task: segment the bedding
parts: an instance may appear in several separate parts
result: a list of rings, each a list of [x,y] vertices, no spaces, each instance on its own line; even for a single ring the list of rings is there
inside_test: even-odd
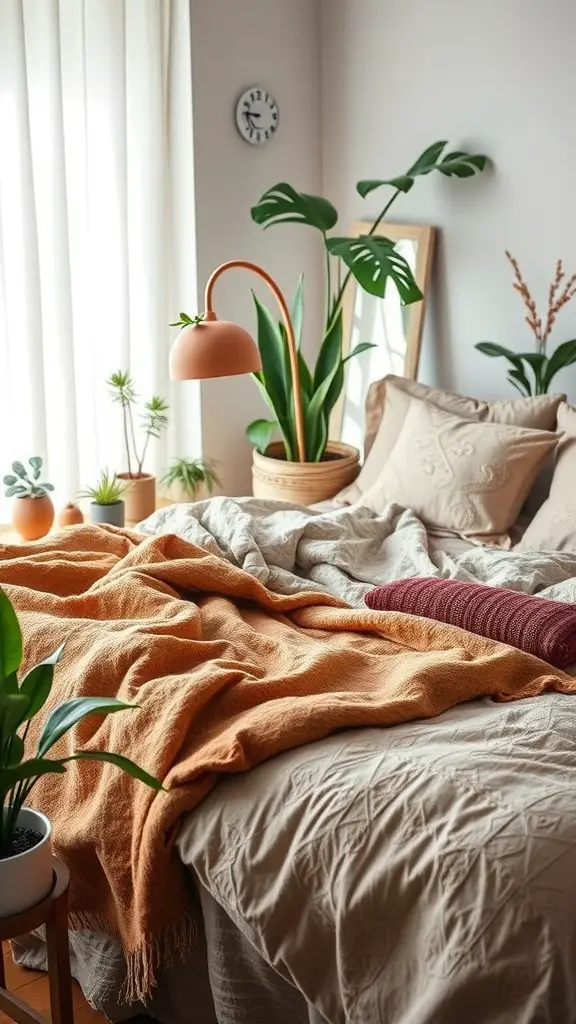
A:
[[[375,483],[361,494],[360,503],[377,513],[392,501],[414,510],[427,525],[449,530],[479,543],[510,547],[509,530],[515,522],[545,458],[557,445],[557,435],[553,432],[508,426],[497,423],[481,423],[455,416],[429,403],[390,388],[386,407],[401,412],[402,427]]]
[[[225,778],[182,823],[177,845],[201,901],[206,942],[178,966],[161,965],[158,988],[146,1009],[166,1024],[186,1024],[193,1004],[196,1024],[371,1024],[497,1024],[571,1024],[576,1021],[575,971],[576,761],[571,697],[548,694],[504,705],[484,699],[468,702],[423,723],[406,723],[391,729],[353,729],[281,754],[246,773]],[[359,607],[367,591],[383,579],[416,576],[473,580],[566,601],[576,601],[576,553],[531,553],[469,547],[457,538],[430,537],[415,515],[393,505],[378,517],[366,510],[310,511],[255,499],[219,499],[159,511],[140,528],[146,534],[176,533],[240,567],[277,593],[329,592]],[[72,935],[74,968],[92,1002],[116,1020],[135,1012],[118,1001],[126,964],[114,938],[85,932]],[[45,962],[40,941],[28,937],[19,958],[36,967]]]
[[[355,481],[336,496],[336,504],[355,504],[363,493],[373,486],[385,465],[403,427],[407,407],[396,401],[393,406],[388,399],[398,393],[424,401],[446,412],[464,419],[479,422],[500,423],[504,425],[551,431],[555,430],[557,410],[565,395],[549,395],[498,401],[489,403],[425,385],[417,381],[393,375],[389,375],[369,386],[365,410],[365,436],[364,461],[359,475]]]
[[[494,640],[511,645],[561,668],[576,663],[576,609],[573,605],[515,593],[502,588],[452,580],[440,580],[432,578],[414,578],[382,585],[367,594],[365,600],[367,606],[373,610],[398,612],[417,615],[458,626]]]
[[[547,499],[530,522],[516,550],[527,551],[544,549],[561,551],[568,550],[576,550],[576,409],[564,403],[558,409],[558,431],[562,434],[558,448],[555,466]]]

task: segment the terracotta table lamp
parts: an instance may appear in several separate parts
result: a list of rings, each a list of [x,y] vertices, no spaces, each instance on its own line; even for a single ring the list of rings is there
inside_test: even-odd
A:
[[[171,349],[169,363],[170,377],[174,380],[203,379],[217,377],[224,377],[260,371],[262,367],[258,347],[249,333],[240,326],[232,322],[218,319],[213,309],[212,294],[215,282],[225,271],[235,268],[247,269],[261,277],[268,285],[275,296],[281,312],[288,343],[293,388],[298,455],[300,463],[305,461],[305,439],[297,351],[293,327],[285,300],[280,289],[272,277],[256,264],[241,260],[232,260],[222,264],[211,275],[205,289],[205,316],[199,323],[184,327],[178,335]]]

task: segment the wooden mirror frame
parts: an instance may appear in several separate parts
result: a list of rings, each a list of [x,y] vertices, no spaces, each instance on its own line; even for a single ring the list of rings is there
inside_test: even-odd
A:
[[[423,301],[410,305],[407,328],[407,342],[403,376],[412,379],[416,379],[418,371],[425,311],[435,239],[435,228],[429,225],[382,222],[374,234],[383,236],[397,242],[404,240],[413,240],[418,243],[415,273],[415,279],[423,295]],[[343,319],[343,358],[349,354],[352,334],[352,322],[357,282],[352,277],[345,292],[342,305]],[[339,439],[342,428],[346,390],[345,385],[332,414],[330,436]],[[355,237],[369,233],[374,223],[369,221],[358,221],[351,224],[350,235]]]

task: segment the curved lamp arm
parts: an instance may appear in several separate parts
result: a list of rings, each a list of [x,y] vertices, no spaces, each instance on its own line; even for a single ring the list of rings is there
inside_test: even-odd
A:
[[[275,281],[264,269],[249,261],[239,260],[230,260],[220,265],[211,275],[206,285],[205,292],[205,321],[212,321],[217,319],[212,303],[212,294],[214,286],[219,277],[227,270],[235,268],[245,269],[254,272],[266,282],[276,299],[281,312],[282,318],[286,331],[290,361],[298,454],[298,462],[306,462],[304,423],[300,386],[300,379],[297,349],[293,327],[287,305],[281,290]]]

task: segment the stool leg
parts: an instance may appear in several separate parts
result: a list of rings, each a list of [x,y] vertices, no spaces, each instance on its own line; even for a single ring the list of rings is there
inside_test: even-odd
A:
[[[48,960],[51,1015],[52,1024],[73,1024],[74,1020],[73,1013],[72,990],[69,954],[67,906],[67,894],[65,891],[54,903],[52,917],[46,924],[46,937]]]

